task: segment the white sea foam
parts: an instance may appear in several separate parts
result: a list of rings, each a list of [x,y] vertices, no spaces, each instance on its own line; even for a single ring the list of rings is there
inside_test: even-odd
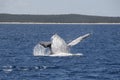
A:
[[[13,71],[13,69],[3,69],[3,71],[7,73]]]
[[[3,71],[7,73],[8,73],[13,71],[12,66],[3,66]]]
[[[53,54],[48,56],[58,57],[56,56],[61,57],[74,56],[83,56],[83,54],[81,53],[74,54],[70,53],[59,53],[57,54]]]

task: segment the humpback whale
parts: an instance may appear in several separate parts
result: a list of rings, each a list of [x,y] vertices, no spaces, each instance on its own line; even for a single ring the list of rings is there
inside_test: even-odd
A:
[[[77,55],[82,55],[80,54],[71,54],[70,51],[70,47],[71,47],[77,44],[89,36],[90,36],[89,32],[88,34],[86,34],[75,39],[69,43],[67,44],[64,39],[59,36],[58,34],[54,34],[51,38],[51,41],[47,42],[43,42],[43,41],[39,43],[34,47],[33,51],[33,55],[36,56],[64,56],[68,55],[66,56]]]

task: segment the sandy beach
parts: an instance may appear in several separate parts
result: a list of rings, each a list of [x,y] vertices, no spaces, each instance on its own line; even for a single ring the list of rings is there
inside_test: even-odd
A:
[[[112,24],[110,25],[115,24],[120,24],[120,23],[45,23],[33,22],[0,22],[0,24],[86,24],[84,25],[89,24],[89,25],[100,24],[107,24],[105,25],[110,24]]]

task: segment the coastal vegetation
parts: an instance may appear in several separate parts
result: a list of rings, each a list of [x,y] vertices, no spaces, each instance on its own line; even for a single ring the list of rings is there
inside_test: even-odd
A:
[[[98,16],[81,15],[79,14],[69,14],[55,15],[31,15],[23,14],[25,15],[20,14],[22,15],[18,14],[20,15],[16,14],[0,14],[0,22],[27,22],[42,23],[120,23],[120,17],[112,17]]]

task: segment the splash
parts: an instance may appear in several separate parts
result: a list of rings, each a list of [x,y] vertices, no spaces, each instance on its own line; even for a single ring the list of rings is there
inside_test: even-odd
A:
[[[74,53],[76,54],[70,53],[56,53],[58,54],[53,54],[48,56],[54,57],[59,56],[59,57],[72,56],[83,56],[83,54],[81,53]]]
[[[81,43],[81,39],[82,40],[90,35],[91,34],[86,34],[77,38],[71,42],[67,44],[64,40],[65,39],[63,39],[59,36],[56,34],[51,37],[51,42],[38,43],[34,48],[33,51],[34,56],[79,56],[84,55],[80,53],[74,54],[70,53],[70,47],[71,47],[79,43],[80,41]]]

